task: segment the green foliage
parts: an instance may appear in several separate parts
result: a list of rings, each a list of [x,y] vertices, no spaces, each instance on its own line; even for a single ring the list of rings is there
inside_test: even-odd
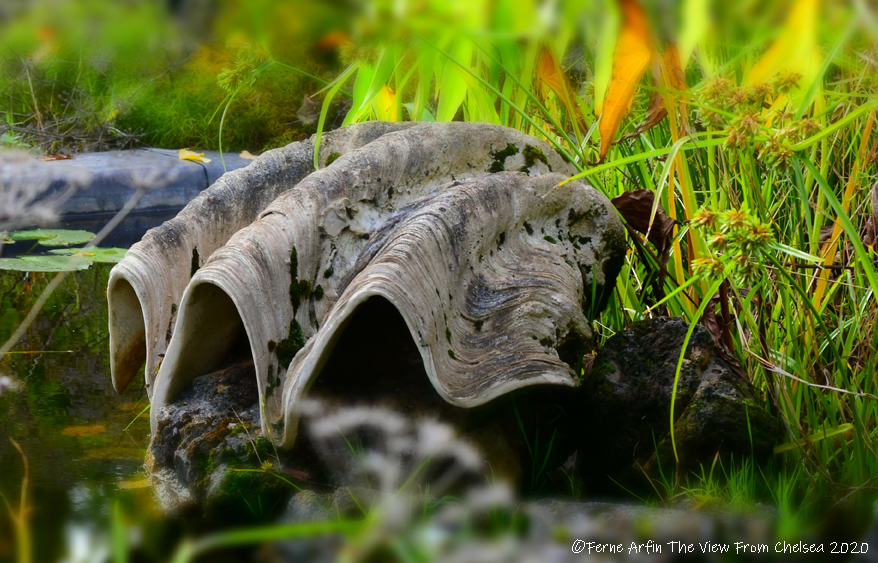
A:
[[[320,37],[338,28],[338,20],[345,13],[335,5],[294,0],[275,2],[256,0],[219,4],[216,12],[185,16],[203,25],[181,26],[167,10],[165,3],[142,0],[121,3],[107,0],[34,2],[18,17],[0,26],[5,51],[0,58],[0,111],[5,112],[8,130],[0,123],[0,147],[37,145],[49,152],[104,149],[142,144],[174,148],[217,149],[220,123],[212,118],[213,111],[228,100],[223,86],[242,85],[224,124],[224,148],[260,150],[289,142],[313,131],[314,124],[303,123],[296,114],[303,97],[322,87],[307,71],[332,74],[337,66],[331,52],[314,47]],[[248,74],[255,60],[271,60],[276,64],[256,82]]]
[[[706,257],[693,261],[693,273],[715,279],[721,279],[731,274],[741,286],[747,286],[764,279],[767,273],[761,254],[774,240],[770,225],[761,222],[751,213],[746,210],[731,209],[720,213],[704,210],[696,216],[691,225],[701,227],[710,234],[708,246],[712,253]]]
[[[360,18],[347,60],[353,65],[353,107],[345,123],[371,119],[460,119],[503,124],[546,139],[582,171],[581,175],[610,198],[643,187],[657,192],[656,202],[676,221],[666,274],[659,258],[631,252],[617,281],[615,298],[592,326],[601,339],[658,310],[699,322],[703,315],[729,314],[728,343],[768,407],[782,418],[786,434],[777,439],[792,445],[778,452],[763,486],[753,485],[753,467],[742,469],[748,479],[708,470],[687,487],[715,496],[719,487],[736,486],[734,495],[778,503],[814,518],[841,497],[850,506],[866,507],[875,495],[878,383],[871,375],[878,369],[875,291],[878,287],[874,238],[865,227],[876,224],[869,186],[878,178],[872,155],[874,144],[876,66],[856,54],[875,49],[874,30],[859,24],[846,6],[809,3],[718,4],[708,14],[705,3],[687,2],[665,11],[651,4],[645,8],[654,35],[677,40],[685,91],[671,91],[654,75],[652,88],[641,87],[604,164],[593,167],[599,156],[595,92],[606,92],[621,15],[611,2],[557,3],[552,10],[536,2],[438,2],[393,4],[378,0]],[[545,51],[561,61],[570,89],[545,87],[558,77],[543,64]],[[649,126],[653,92],[670,114]],[[670,488],[675,490],[690,477],[673,474]],[[576,104],[564,103],[571,91]],[[812,440],[822,430],[827,439]]]
[[[611,198],[632,189],[650,189],[669,216],[678,221],[667,262],[649,252],[628,254],[609,306],[592,324],[599,340],[657,311],[699,322],[706,313],[730,315],[731,354],[739,361],[765,405],[780,416],[784,430],[775,459],[761,471],[746,460],[726,469],[721,463],[694,475],[677,475],[668,467],[655,496],[667,502],[685,495],[702,505],[739,506],[767,500],[779,508],[782,537],[840,504],[857,514],[874,499],[878,460],[878,350],[874,197],[876,97],[875,37],[867,18],[855,18],[846,4],[822,2],[816,18],[778,30],[775,24],[791,14],[789,3],[722,3],[682,2],[665,14],[651,4],[646,9],[655,36],[677,39],[686,91],[672,91],[653,77],[653,86],[641,85],[603,164],[596,166],[600,145],[595,111],[607,89],[621,16],[614,1],[560,2],[548,6],[534,0],[392,2],[376,0],[365,9],[343,14],[302,2],[281,5],[255,0],[224,6],[214,25],[226,42],[206,43],[196,48],[143,38],[148,26],[170,38],[170,22],[146,2],[128,13],[95,1],[35,12],[31,20],[4,28],[4,40],[17,55],[3,67],[2,99],[11,98],[7,123],[63,114],[54,84],[69,98],[87,101],[77,117],[80,129],[142,131],[146,141],[162,145],[216,147],[234,148],[284,143],[315,126],[296,125],[298,100],[324,86],[317,132],[330,128],[347,90],[351,99],[344,124],[373,119],[466,120],[502,124],[545,139],[583,172],[579,175]],[[56,26],[57,45],[32,33],[45,23],[78,17],[89,10],[117,22],[87,40],[75,26]],[[308,42],[337,27],[335,17],[352,28],[352,42],[343,49],[344,70],[310,49]],[[560,61],[568,87],[552,88],[557,75],[540,63],[553,57]],[[670,115],[650,127],[637,127],[650,121],[653,92]],[[299,285],[295,271],[289,297],[296,305],[311,289]],[[533,441],[532,465],[539,470],[553,442],[541,449]],[[5,144],[31,142],[12,129],[0,141]],[[87,44],[117,44],[119,49],[102,54]],[[252,534],[317,533],[300,528]],[[156,56],[142,57],[143,45],[154,45]]]

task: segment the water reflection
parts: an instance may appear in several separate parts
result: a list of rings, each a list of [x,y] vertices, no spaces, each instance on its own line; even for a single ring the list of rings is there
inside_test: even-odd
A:
[[[0,396],[0,490],[17,510],[24,473],[24,463],[9,438],[15,440],[26,454],[29,467],[28,507],[34,561],[86,562],[106,560],[110,548],[109,537],[114,503],[131,547],[143,555],[142,560],[158,560],[167,555],[169,537],[150,546],[144,539],[144,529],[161,536],[167,528],[154,506],[143,469],[143,458],[148,442],[149,423],[147,414],[137,417],[148,403],[143,385],[134,385],[123,395],[117,395],[112,387],[109,368],[106,288],[110,265],[95,264],[88,270],[71,274],[51,297],[39,317],[14,352],[0,361],[0,374],[13,375],[21,384],[20,390]],[[5,341],[26,314],[54,274],[0,271],[0,341]],[[0,561],[15,558],[15,536],[11,519],[5,513],[0,524]]]

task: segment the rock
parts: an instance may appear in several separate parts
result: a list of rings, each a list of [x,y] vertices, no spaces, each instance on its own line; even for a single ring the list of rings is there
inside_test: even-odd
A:
[[[850,560],[859,563],[878,563],[878,551],[874,546],[878,545],[878,500],[873,504],[872,517],[872,522],[866,531],[860,539],[860,542],[872,548],[853,556]]]
[[[592,482],[599,481],[609,474],[640,473],[637,463],[653,476],[674,474],[675,464],[669,430],[671,398],[678,358],[689,324],[680,319],[655,318],[637,323],[610,338],[597,355],[592,370],[585,375],[580,394],[584,403],[582,427],[589,428],[579,455],[586,454],[583,465]],[[777,422],[755,399],[752,385],[716,353],[710,334],[701,325],[693,331],[680,373],[675,404],[675,441],[682,471],[698,468],[699,463],[709,467],[718,452],[737,461],[749,455],[761,460],[769,455],[778,437]]]
[[[523,504],[519,510],[529,518],[528,539],[535,543],[547,543],[553,538],[569,545],[577,538],[598,543],[623,543],[626,554],[631,543],[644,544],[649,540],[662,546],[662,560],[673,559],[667,542],[675,541],[693,544],[703,542],[743,542],[768,544],[772,541],[775,519],[769,512],[736,513],[696,511],[678,508],[651,508],[646,506],[596,502],[575,502],[552,499],[543,499],[535,502]],[[649,561],[649,552],[642,548],[638,555]],[[696,554],[701,555],[699,548],[695,546]]]
[[[232,506],[237,513],[246,503],[258,507],[260,498],[272,501],[264,506],[275,506],[277,496],[289,494],[293,488],[261,468],[276,470],[284,458],[278,458],[275,451],[260,429],[258,398],[251,361],[233,365],[194,380],[176,402],[165,405],[157,414],[158,425],[149,445],[146,461],[147,469],[153,474],[159,503],[165,511],[175,513],[198,506],[209,516],[220,514]]]
[[[624,560],[651,561],[672,561],[681,559],[678,546],[673,553],[669,542],[683,542],[693,546],[693,553],[681,560],[702,560],[701,543],[727,544],[729,552],[734,553],[734,543],[769,544],[773,543],[776,515],[760,510],[739,513],[698,511],[681,508],[652,508],[647,506],[601,502],[576,502],[552,499],[521,503],[515,508],[500,504],[482,506],[472,498],[435,500],[412,494],[403,501],[410,506],[429,506],[428,511],[416,510],[395,528],[380,523],[360,538],[355,538],[347,545],[362,547],[364,537],[382,538],[391,533],[399,537],[432,537],[437,540],[424,548],[438,560],[467,561],[580,561],[594,558],[570,551],[575,540],[604,544],[623,545]],[[339,489],[325,494],[303,491],[291,498],[281,518],[281,522],[305,524],[343,520],[356,521],[362,517],[362,510],[373,509],[377,491],[366,489]],[[335,561],[340,551],[345,551],[346,539],[338,533],[278,542],[271,549],[280,561]],[[480,519],[484,510],[490,510],[495,518],[493,528]],[[476,551],[492,555],[488,559],[473,556]],[[456,535],[465,541],[447,540]],[[508,519],[504,526],[500,512]],[[485,538],[485,528],[492,530]]]
[[[361,487],[344,487],[324,493],[307,490],[300,491],[292,496],[280,518],[281,522],[317,522],[331,520],[336,518],[347,519],[361,518],[376,506],[380,494],[378,490]]]

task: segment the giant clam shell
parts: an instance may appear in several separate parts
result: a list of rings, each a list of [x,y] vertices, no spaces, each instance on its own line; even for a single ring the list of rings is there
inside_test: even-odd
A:
[[[613,285],[625,250],[622,224],[606,198],[591,187],[575,181],[543,198],[551,188],[574,171],[547,144],[514,130],[488,124],[446,123],[417,126],[385,134],[343,155],[280,194],[255,219],[214,250],[205,264],[186,281],[167,351],[152,386],[153,414],[195,377],[216,370],[242,342],[253,358],[263,410],[263,430],[278,444],[289,448],[296,438],[297,405],[317,377],[356,308],[367,299],[386,299],[400,312],[419,348],[429,379],[443,400],[464,407],[477,406],[515,388],[542,383],[576,385],[576,361],[591,344],[592,334],[584,312],[595,308]],[[148,265],[141,259],[129,267],[149,279]],[[191,228],[193,232],[213,227],[202,221]],[[180,270],[179,260],[163,271]]]

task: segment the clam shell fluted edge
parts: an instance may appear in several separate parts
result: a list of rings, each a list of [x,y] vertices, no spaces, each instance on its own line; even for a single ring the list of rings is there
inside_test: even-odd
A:
[[[349,283],[317,333],[297,355],[288,372],[284,394],[284,424],[271,429],[283,447],[291,447],[297,437],[298,407],[327,361],[353,313],[368,299],[385,299],[399,311],[421,353],[425,371],[440,397],[460,407],[476,407],[515,389],[538,384],[577,385],[581,356],[593,347],[593,335],[584,313],[589,301],[583,280],[595,266],[601,266],[594,284],[602,288],[615,280],[624,246],[619,219],[597,191],[574,181],[566,193],[541,197],[565,177],[552,174],[533,179],[517,173],[500,173],[450,186],[403,210],[389,228],[372,237],[378,247]],[[597,236],[602,239],[594,244],[585,240]]]
[[[152,384],[175,327],[180,300],[192,276],[207,260],[214,251],[224,245],[234,233],[253,222],[271,202],[313,171],[313,138],[264,153],[249,166],[226,174],[192,201],[173,219],[147,232],[143,239],[129,250],[124,260],[112,269],[108,286],[110,356],[112,381],[117,392],[123,393],[144,363],[147,392],[152,396]],[[320,153],[322,163],[366,144],[386,133],[405,129],[417,125],[413,123],[368,122],[327,133],[324,137]]]
[[[258,219],[230,236],[185,283],[174,329],[152,390],[152,426],[158,408],[172,399],[191,379],[214,370],[242,349],[252,356],[257,376],[265,432],[278,444],[289,447],[295,442],[297,403],[307,393],[353,312],[367,298],[388,299],[406,321],[434,388],[447,402],[473,407],[515,388],[541,383],[575,385],[575,360],[590,345],[592,335],[584,313],[612,287],[624,256],[624,228],[608,200],[594,189],[574,181],[543,200],[541,196],[574,170],[543,142],[511,129],[485,124],[445,123],[420,125],[381,136],[302,179],[264,208]]]

